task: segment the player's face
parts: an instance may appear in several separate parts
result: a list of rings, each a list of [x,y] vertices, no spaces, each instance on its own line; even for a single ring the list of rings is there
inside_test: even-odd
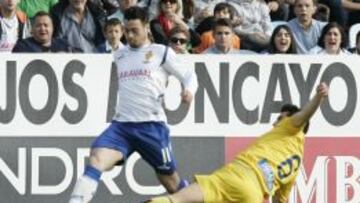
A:
[[[274,127],[278,125],[281,120],[288,116],[288,112],[281,112],[277,119],[273,124]]]
[[[276,33],[275,38],[275,45],[278,52],[282,53],[286,53],[289,48],[291,44],[291,40],[290,33],[286,30],[282,28]]]
[[[139,19],[137,19],[133,20],[125,21],[125,31],[124,33],[127,40],[127,42],[130,46],[131,47],[136,48],[140,47],[146,43],[148,39],[148,25],[143,24]]]
[[[35,40],[43,44],[50,42],[53,34],[53,25],[51,20],[49,16],[40,16],[35,19],[34,25],[32,29],[32,34]]]

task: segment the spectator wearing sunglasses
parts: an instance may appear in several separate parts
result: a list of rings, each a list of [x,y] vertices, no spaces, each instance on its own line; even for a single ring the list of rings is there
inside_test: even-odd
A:
[[[169,45],[177,54],[188,54],[191,52],[191,48],[189,45],[189,41],[190,35],[189,31],[178,26],[176,26],[170,30]]]
[[[201,41],[199,35],[186,24],[182,17],[182,9],[181,5],[180,0],[159,0],[159,13],[158,17],[150,22],[150,27],[155,43],[163,44],[165,45],[169,44],[170,30],[174,27],[179,26],[189,31],[190,35],[190,43],[193,47],[199,45]]]

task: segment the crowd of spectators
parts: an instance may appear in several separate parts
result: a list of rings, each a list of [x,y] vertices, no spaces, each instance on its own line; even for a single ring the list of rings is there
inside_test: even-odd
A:
[[[66,52],[89,53],[111,53],[126,45],[126,41],[123,35],[123,12],[131,6],[139,6],[147,9],[150,17],[149,32],[154,42],[170,46],[179,54],[360,54],[360,30],[356,36],[356,42],[353,47],[349,47],[349,31],[353,25],[360,24],[360,0],[336,0],[332,1],[320,0],[0,0],[0,52]]]

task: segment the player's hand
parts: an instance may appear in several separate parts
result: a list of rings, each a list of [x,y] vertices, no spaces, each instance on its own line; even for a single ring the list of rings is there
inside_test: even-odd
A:
[[[328,95],[328,91],[329,89],[327,84],[323,82],[319,84],[317,88],[317,94],[322,97],[324,97]]]
[[[192,93],[188,90],[187,91],[186,89],[182,91],[181,94],[182,102],[188,103],[192,103],[191,102],[193,98],[193,97]]]

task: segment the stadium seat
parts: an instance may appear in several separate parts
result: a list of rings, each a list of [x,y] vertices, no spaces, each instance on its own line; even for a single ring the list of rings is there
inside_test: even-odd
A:
[[[287,21],[273,21],[271,22],[272,28],[272,33],[273,31],[276,27],[280,25],[287,24]]]
[[[356,36],[359,31],[360,33],[360,23],[359,23],[352,25],[349,30],[349,48],[355,47],[356,43]]]

